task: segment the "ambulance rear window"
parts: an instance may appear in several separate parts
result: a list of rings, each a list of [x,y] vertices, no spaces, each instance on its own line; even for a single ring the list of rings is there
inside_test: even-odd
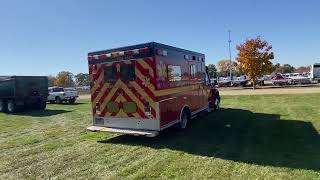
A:
[[[122,64],[120,70],[120,76],[121,80],[126,81],[134,81],[135,79],[135,69],[133,64]]]
[[[107,82],[113,82],[117,80],[117,78],[116,71],[117,73],[116,68],[115,66],[108,66],[110,67],[105,67],[104,72],[104,81]]]

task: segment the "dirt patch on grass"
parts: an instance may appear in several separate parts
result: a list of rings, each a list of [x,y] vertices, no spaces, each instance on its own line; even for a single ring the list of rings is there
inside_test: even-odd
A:
[[[89,94],[83,94],[85,95],[80,95],[79,98],[81,100],[87,100],[91,98],[91,95]]]
[[[297,94],[316,93],[320,93],[320,87],[301,87],[297,88],[274,88],[256,89],[255,90],[249,89],[220,89],[220,94],[223,95],[254,95],[273,94]]]
[[[223,95],[255,95],[274,94],[299,94],[316,93],[320,93],[320,87],[296,87],[292,88],[288,87],[284,88],[278,87],[280,88],[272,88],[254,89],[256,90],[248,89],[243,89],[237,88],[239,89],[225,88],[220,88],[220,94]],[[91,96],[90,94],[83,94],[85,95],[80,95],[79,99],[82,100],[88,100],[92,97]]]

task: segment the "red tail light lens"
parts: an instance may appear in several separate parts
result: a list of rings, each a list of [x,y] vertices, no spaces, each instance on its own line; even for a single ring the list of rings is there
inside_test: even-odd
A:
[[[162,55],[162,50],[158,49],[156,51],[157,56],[158,55]]]
[[[146,47],[144,48],[139,49],[139,53],[149,53],[149,48]]]
[[[105,59],[106,58],[106,54],[102,54],[98,56],[100,60],[101,59]]]
[[[100,107],[100,103],[98,101],[96,104],[96,108],[95,106],[96,110],[96,114],[100,115],[101,113]]]
[[[146,103],[144,108],[145,112],[146,117],[147,116],[151,116],[151,107],[149,103]]]
[[[124,55],[125,53],[125,56],[131,56],[135,53],[131,50],[129,51],[125,51]]]
[[[93,56],[89,56],[87,57],[88,61],[90,61],[94,59],[94,57]]]

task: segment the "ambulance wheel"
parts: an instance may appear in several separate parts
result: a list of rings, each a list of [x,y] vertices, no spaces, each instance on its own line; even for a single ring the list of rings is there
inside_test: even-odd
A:
[[[16,112],[16,105],[14,101],[15,100],[8,100],[7,105],[7,112],[11,114]]]
[[[45,110],[47,105],[46,101],[44,100],[42,100],[38,107],[40,111],[41,110]]]
[[[5,112],[6,107],[5,109],[5,107],[6,105],[4,100],[0,100],[0,112]]]
[[[178,123],[178,128],[181,129],[185,129],[187,126],[188,121],[191,119],[191,115],[189,110],[188,109],[184,109],[181,116],[181,120],[179,124]]]

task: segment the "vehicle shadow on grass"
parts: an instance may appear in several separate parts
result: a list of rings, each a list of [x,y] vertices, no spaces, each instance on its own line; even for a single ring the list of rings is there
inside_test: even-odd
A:
[[[73,106],[87,104],[85,103],[80,102],[70,103],[63,103],[59,104],[47,102],[49,103],[46,104],[51,105],[66,105]]]
[[[71,112],[73,111],[64,110],[48,109],[44,109],[46,110],[36,111],[37,110],[31,111],[22,111],[14,114],[14,115],[23,116],[41,117],[45,117],[57,115],[65,113]]]
[[[303,169],[320,170],[320,138],[317,131],[310,122],[293,120],[280,120],[280,116],[276,114],[271,114],[255,113],[247,110],[239,109],[221,109],[220,111],[201,118],[197,118],[191,121],[186,129],[182,131],[172,128],[165,130],[158,136],[154,138],[141,137],[137,137],[126,135],[117,136],[113,138],[100,141],[102,143],[120,144],[145,146],[157,149],[168,149],[182,151],[191,154],[203,156],[219,158],[252,164]]]

